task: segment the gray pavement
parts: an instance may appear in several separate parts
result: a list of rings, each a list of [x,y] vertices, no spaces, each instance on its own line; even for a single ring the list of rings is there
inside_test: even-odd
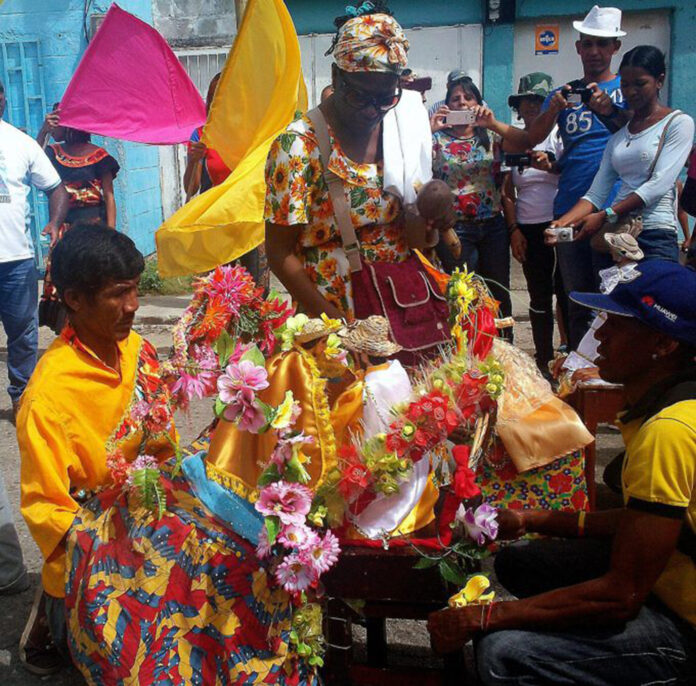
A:
[[[67,671],[48,677],[40,678],[27,673],[21,666],[18,659],[17,645],[32,602],[34,588],[38,585],[41,566],[41,557],[19,512],[19,458],[14,428],[10,421],[10,401],[4,390],[7,384],[6,363],[6,343],[4,332],[0,331],[0,465],[14,512],[18,532],[32,583],[32,588],[24,593],[8,597],[0,596],[0,686],[32,686],[49,683],[59,686],[65,686],[84,683],[76,671]],[[135,328],[155,345],[161,353],[165,355],[171,344],[170,332],[172,323],[176,321],[189,301],[189,296],[147,296],[142,298]],[[390,645],[390,659],[404,666],[422,664],[427,661],[437,664],[430,652],[428,636],[423,622],[397,620],[388,622],[388,634]],[[532,348],[531,335],[527,313],[528,300],[520,267],[515,263],[512,274],[513,310],[516,319],[515,343],[530,353]],[[177,415],[176,422],[184,442],[191,441],[213,416],[210,401],[193,402],[189,413]],[[622,448],[618,433],[603,430],[598,437],[598,478],[604,464]],[[40,334],[40,349],[42,353],[54,338],[51,332],[42,327]],[[364,631],[358,627],[355,631],[358,656],[364,651]]]

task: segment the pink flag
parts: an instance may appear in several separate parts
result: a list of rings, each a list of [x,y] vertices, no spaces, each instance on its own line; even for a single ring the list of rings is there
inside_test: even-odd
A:
[[[152,27],[119,7],[114,3],[84,54],[67,88],[60,105],[60,123],[66,126],[105,136],[149,144],[172,144],[188,141],[193,130],[206,122],[206,111],[204,102],[185,70],[162,36]]]

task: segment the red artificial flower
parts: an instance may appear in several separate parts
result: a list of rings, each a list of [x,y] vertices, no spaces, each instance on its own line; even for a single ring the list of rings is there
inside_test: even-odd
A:
[[[459,499],[467,499],[472,498],[480,494],[480,490],[475,481],[475,473],[469,467],[469,461],[471,448],[467,445],[458,445],[453,448],[452,453],[456,466],[453,484],[455,493]]]
[[[366,466],[360,460],[356,447],[352,445],[343,445],[339,451],[339,456],[344,462],[340,469],[341,471],[341,478],[338,484],[338,489],[344,499],[350,502],[356,499],[368,486],[370,479],[370,473]]]
[[[481,307],[475,310],[473,317],[473,321],[470,320],[467,334],[472,354],[482,360],[487,357],[492,347],[494,338],[497,338],[497,330],[495,326],[495,318],[493,313],[486,307]]]
[[[171,421],[171,414],[167,406],[161,402],[157,402],[152,404],[144,418],[144,424],[146,431],[152,434],[156,434],[161,433],[167,430]]]

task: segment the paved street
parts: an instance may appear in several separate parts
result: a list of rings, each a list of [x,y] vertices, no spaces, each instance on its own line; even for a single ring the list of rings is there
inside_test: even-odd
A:
[[[40,555],[19,513],[19,459],[14,428],[10,421],[10,402],[5,390],[7,384],[6,365],[6,347],[4,334],[0,333],[0,465],[15,514],[15,519],[26,562],[32,581],[32,589],[16,596],[6,597],[0,596],[0,686],[32,686],[48,683],[58,686],[64,686],[83,683],[77,672],[67,672],[42,679],[29,674],[18,663],[17,645],[30,608],[41,565]],[[165,355],[170,343],[169,324],[174,321],[187,302],[186,297],[168,296],[143,298],[137,321],[137,329]],[[391,658],[406,666],[434,660],[430,655],[428,637],[423,622],[405,621],[392,621],[388,623]],[[527,300],[519,267],[513,269],[513,300],[516,319],[515,335],[517,345],[528,351],[531,347],[531,334],[526,314]],[[209,400],[193,403],[189,414],[177,416],[176,422],[184,442],[194,438],[213,416]],[[620,450],[620,439],[617,433],[606,431],[599,436],[599,473],[603,464]],[[44,351],[52,339],[52,333],[42,328],[39,348]],[[364,647],[364,631],[356,627],[356,638]]]

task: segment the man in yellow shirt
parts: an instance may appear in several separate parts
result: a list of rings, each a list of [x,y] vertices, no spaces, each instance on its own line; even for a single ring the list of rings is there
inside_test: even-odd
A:
[[[514,544],[499,552],[494,566],[500,582],[521,600],[435,612],[428,621],[434,647],[442,652],[452,652],[473,637],[480,637],[476,647],[478,671],[482,684],[612,684],[624,686],[652,683],[696,683],[696,306],[696,271],[661,259],[638,264],[633,280],[625,280],[607,294],[572,293],[570,297],[583,306],[607,312],[607,319],[597,332],[599,375],[606,381],[623,384],[629,405],[618,421],[626,446],[622,476],[624,508],[580,514],[549,511],[499,511],[500,538],[518,538],[529,531],[558,538]]]
[[[68,311],[68,324],[40,360],[23,396],[16,428],[21,455],[21,511],[44,558],[42,577],[43,596],[38,596],[20,644],[20,656],[29,670],[43,675],[61,667],[55,651],[46,651],[46,623],[57,648],[64,647],[65,541],[81,502],[100,489],[113,483],[112,470],[115,465],[132,462],[143,451],[162,459],[173,453],[170,441],[160,436],[155,440],[143,431],[142,406],[157,407],[165,414],[168,434],[175,436],[166,386],[160,380],[155,349],[131,329],[138,306],[137,289],[145,261],[129,238],[103,225],[75,226],[54,248],[51,273],[59,294]]]

